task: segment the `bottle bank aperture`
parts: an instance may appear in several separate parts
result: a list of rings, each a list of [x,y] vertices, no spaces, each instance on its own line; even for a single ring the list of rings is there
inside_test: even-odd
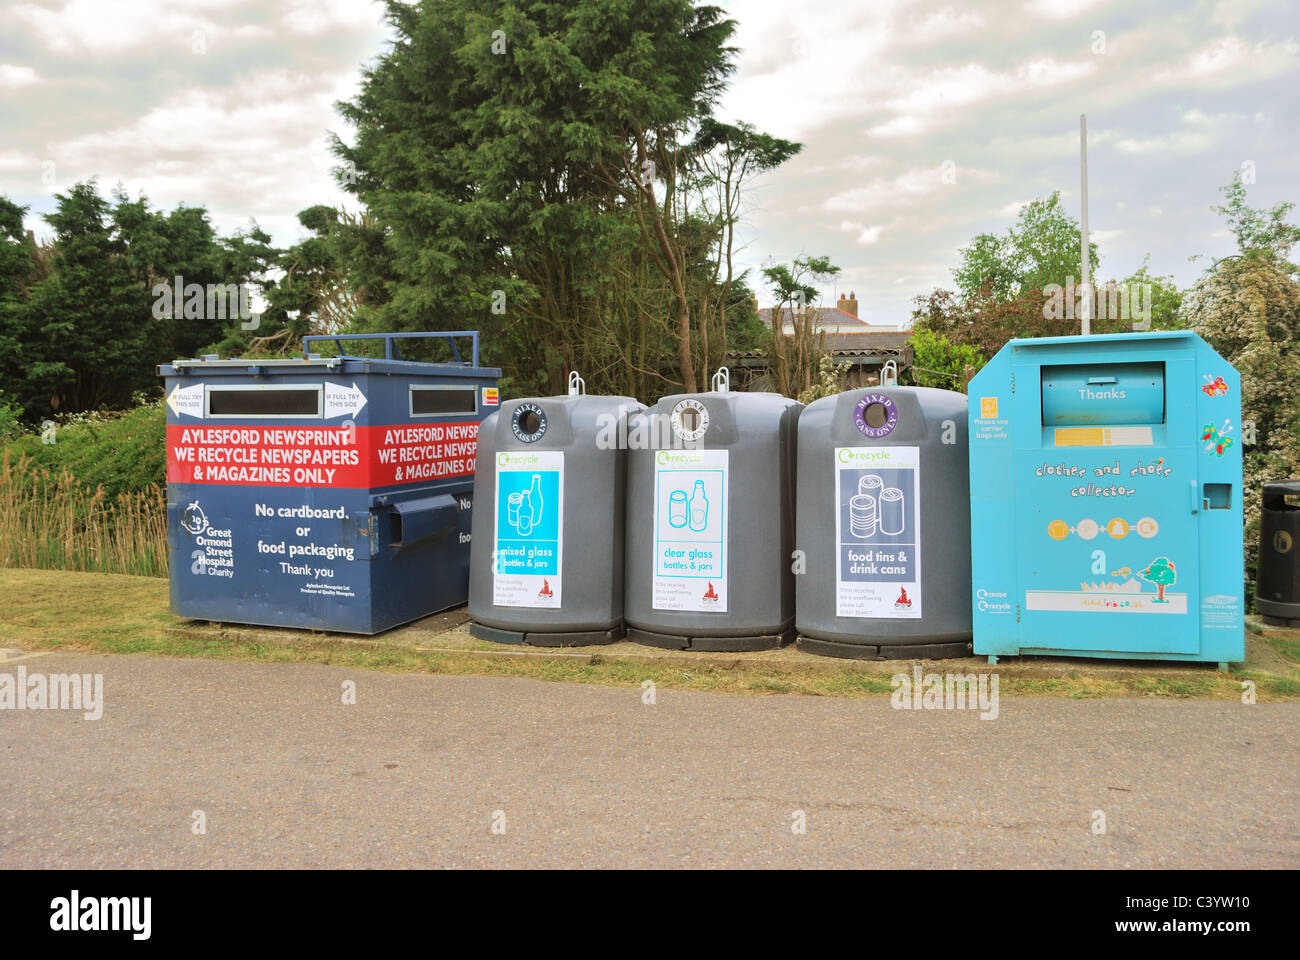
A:
[[[171,611],[186,618],[371,634],[466,601],[473,481],[479,422],[498,407],[498,369],[479,367],[476,331],[305,338],[303,358],[178,360],[158,367],[166,382],[168,527]],[[311,340],[383,340],[385,358],[306,354]],[[451,344],[452,363],[427,363],[402,360],[401,340],[442,337]],[[462,360],[456,339],[472,340],[471,358]]]
[[[1227,662],[1244,658],[1240,379],[1236,371],[1193,332],[1173,332],[1011,340],[969,384],[974,653],[990,657],[1022,654]]]

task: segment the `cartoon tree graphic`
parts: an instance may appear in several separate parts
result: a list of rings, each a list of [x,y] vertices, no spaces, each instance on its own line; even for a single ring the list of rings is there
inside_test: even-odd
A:
[[[1164,597],[1165,587],[1176,583],[1176,572],[1174,564],[1167,557],[1158,557],[1151,562],[1146,569],[1140,572],[1139,576],[1157,586],[1157,603],[1167,602]]]

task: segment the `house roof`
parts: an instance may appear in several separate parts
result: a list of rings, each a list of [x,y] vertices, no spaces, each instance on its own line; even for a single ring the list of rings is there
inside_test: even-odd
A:
[[[897,332],[887,331],[855,331],[847,332],[825,333],[825,345],[834,352],[875,352],[881,350],[900,350],[906,345],[911,335],[910,331]]]
[[[810,307],[814,314],[814,327],[850,325],[855,325],[867,329],[871,327],[869,323],[838,307]],[[775,308],[762,308],[757,311],[760,319],[766,327],[771,328]],[[782,323],[792,323],[792,311],[788,308],[781,308]]]
[[[835,357],[857,359],[861,361],[875,361],[882,363],[890,359],[900,360],[903,366],[911,364],[911,353],[908,343],[911,332],[854,331],[841,333],[825,333],[825,345]],[[728,354],[728,361],[744,366],[765,366],[769,355],[764,349]]]

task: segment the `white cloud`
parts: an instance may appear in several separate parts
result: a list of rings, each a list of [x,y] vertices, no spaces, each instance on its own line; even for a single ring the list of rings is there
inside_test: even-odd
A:
[[[1232,87],[1290,70],[1295,70],[1300,63],[1300,45],[1293,38],[1282,42],[1261,42],[1253,44],[1231,34],[1190,53],[1176,66],[1155,71],[1152,77],[1154,81],[1169,84],[1210,84],[1216,86]]]
[[[287,0],[288,8],[280,20],[292,33],[308,36],[314,36],[336,27],[358,26],[373,23],[377,16],[375,7],[365,0]]]
[[[966,35],[985,26],[986,22],[982,14],[973,10],[956,11],[951,7],[945,7],[926,16],[923,20],[916,24],[901,37],[901,41],[932,42],[958,35]]]
[[[28,86],[38,83],[40,79],[36,71],[31,67],[6,64],[0,64],[0,88],[15,88]]]
[[[958,67],[945,67],[931,70],[926,77],[911,78],[904,85],[906,92],[887,100],[884,105],[898,115],[872,128],[873,135],[892,137],[918,134],[937,124],[942,118],[961,118],[967,108],[984,101],[1011,100],[1077,81],[1095,72],[1098,65],[1093,61],[1070,63],[1047,57],[1023,63],[1011,72],[994,71],[979,63],[968,63]]]
[[[922,133],[925,128],[920,119],[914,116],[904,115],[874,126],[867,131],[869,135],[886,138],[897,137],[907,137]]]
[[[1096,4],[1099,0],[1033,0],[1024,6],[1025,11],[1043,18],[1061,20],[1073,18],[1080,13]]]
[[[885,228],[881,225],[868,226],[861,223],[846,220],[841,222],[840,227],[844,232],[857,234],[854,242],[860,245],[868,245],[875,244],[879,239],[881,234]]]
[[[372,25],[381,17],[377,7],[366,0],[271,0],[269,12],[258,6],[249,7],[243,0],[188,0],[184,4],[169,0],[67,0],[55,8],[27,2],[17,4],[9,10],[10,17],[37,39],[47,50],[64,54],[76,52],[117,53],[145,47],[190,53],[197,34],[202,34],[203,52],[213,52],[223,39],[233,41],[275,36],[275,31],[268,25],[237,21],[239,17],[251,19],[270,13],[293,35],[316,36],[335,28],[352,28]]]
[[[215,11],[232,4],[235,0],[197,0],[184,6],[168,0],[114,0],[112,4],[91,0],[67,0],[62,6],[54,9],[32,3],[19,3],[11,8],[10,16],[21,23],[49,50],[59,53],[70,53],[80,50],[95,52],[119,52],[144,46],[183,45],[188,49],[193,30],[201,29],[218,32],[217,24],[202,14],[203,9]]]
[[[944,190],[954,190],[955,184],[945,181],[946,168],[941,164],[935,167],[923,168],[906,171],[892,178],[876,177],[864,186],[853,187],[832,195],[822,203],[822,209],[833,212],[854,213],[870,213],[882,210],[898,210],[908,208],[917,200]],[[962,167],[956,172],[960,182],[988,180],[992,175],[978,169]]]
[[[327,128],[338,125],[332,103],[349,95],[356,79],[299,74],[285,69],[246,74],[235,86],[223,89],[191,88],[179,91],[128,124],[58,142],[50,147],[63,178],[79,179],[98,174],[107,184],[121,180],[130,192],[143,191],[156,205],[167,206],[182,202],[210,207],[215,222],[232,222],[244,227],[249,217],[291,225],[295,211],[316,203],[338,203],[343,199],[329,172],[334,162],[325,145]]]
[[[41,167],[38,159],[32,156],[13,149],[0,150],[0,171],[21,171],[26,170],[37,171]]]

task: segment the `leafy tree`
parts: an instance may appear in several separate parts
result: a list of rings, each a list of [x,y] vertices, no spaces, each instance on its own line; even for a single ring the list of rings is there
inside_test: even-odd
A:
[[[830,280],[841,271],[827,256],[796,257],[790,265],[776,264],[762,269],[774,299],[771,330],[772,368],[777,390],[785,396],[794,397],[817,381],[820,357],[826,352],[824,335],[815,329],[816,312],[808,305],[820,294],[815,284]],[[791,327],[791,335],[787,337],[785,330],[787,320]]]
[[[1253,580],[1257,557],[1260,498],[1263,482],[1300,475],[1300,304],[1300,283],[1288,258],[1292,248],[1300,239],[1300,230],[1283,220],[1293,205],[1279,204],[1267,211],[1250,209],[1238,176],[1224,191],[1230,199],[1226,205],[1212,208],[1224,215],[1237,243],[1238,253],[1212,264],[1188,294],[1183,309],[1186,322],[1240,372],[1242,379],[1242,423],[1246,557],[1249,579]]]
[[[1059,191],[1044,199],[1035,199],[1021,209],[1013,226],[1003,235],[979,234],[969,246],[961,249],[961,264],[953,272],[959,292],[968,300],[983,294],[999,301],[1011,300],[1030,290],[1041,290],[1052,284],[1064,285],[1071,276],[1079,283],[1081,234],[1079,222],[1068,214],[1061,202]],[[1090,267],[1093,279],[1100,260],[1096,244],[1090,241]]]
[[[1140,296],[1143,302],[1143,311],[1150,313],[1150,330],[1169,330],[1186,328],[1185,318],[1180,313],[1183,297],[1172,275],[1155,275],[1150,272],[1150,255],[1146,254],[1141,267],[1127,278],[1120,282],[1120,286],[1127,288],[1131,297]],[[1108,285],[1098,292],[1099,305],[1108,292]]]
[[[827,352],[821,355],[818,361],[816,378],[797,395],[797,399],[805,405],[825,397],[834,396],[842,391],[841,378],[852,367],[849,361],[837,362],[831,353]]]
[[[273,264],[277,252],[270,245],[270,237],[258,228],[226,238],[219,237],[211,224],[206,208],[181,206],[170,212],[153,209],[143,195],[132,201],[120,187],[114,191],[111,224],[115,236],[122,242],[122,255],[131,274],[154,301],[156,285],[163,284],[172,289],[178,276],[185,286],[219,287],[224,295],[242,284],[260,288],[259,280]],[[231,303],[223,303],[225,317],[208,316],[206,297],[204,308],[196,317],[176,303],[159,324],[164,357],[190,357],[229,336],[229,330],[239,330]]]
[[[749,123],[727,124],[707,116],[700,124],[695,140],[695,151],[703,171],[698,180],[702,191],[713,190],[715,202],[713,209],[719,225],[713,281],[721,283],[717,298],[719,344],[717,354],[724,359],[728,349],[728,337],[732,324],[727,321],[739,304],[743,318],[737,324],[744,340],[744,326],[761,334],[762,327],[755,310],[745,308],[752,302],[746,287],[744,299],[737,300],[730,295],[737,280],[734,273],[735,228],[740,221],[742,188],[754,177],[776,168],[800,152],[803,144],[764,134]],[[709,323],[706,317],[702,323],[704,364],[706,370],[712,365],[709,347]]]
[[[678,0],[580,0],[573,2],[426,0],[413,5],[387,0],[393,46],[365,71],[360,94],[338,107],[357,135],[351,145],[335,139],[342,183],[364,203],[379,226],[389,269],[384,297],[356,321],[362,328],[423,329],[475,326],[485,331],[485,358],[506,368],[506,386],[531,393],[559,390],[569,368],[581,367],[593,388],[643,396],[679,384],[692,390],[709,364],[726,350],[735,279],[727,263],[740,183],[795,148],[744,126],[709,125],[712,109],[733,67],[732,24],[719,8]]]
[[[133,391],[154,385],[154,371],[140,361],[157,355],[164,333],[151,315],[149,294],[133,275],[124,253],[125,241],[111,229],[109,204],[98,193],[93,182],[75,184],[66,194],[56,194],[57,210],[44,218],[55,231],[55,273],[35,285],[20,312],[25,315],[24,348],[29,362],[21,400],[29,416],[39,417],[55,411],[82,410],[105,404],[125,404]]]
[[[24,376],[22,345],[27,338],[27,319],[23,310],[28,288],[36,272],[33,245],[24,232],[23,219],[27,209],[0,195],[0,375],[6,385],[17,384]],[[12,397],[8,409],[19,410],[17,399]]]
[[[946,336],[921,327],[913,332],[908,341],[913,350],[913,361],[908,371],[915,385],[964,392],[968,381],[967,372],[975,373],[985,365],[987,358],[969,344],[953,344]]]
[[[1248,206],[1246,186],[1237,171],[1230,183],[1219,190],[1227,197],[1224,205],[1215,205],[1210,208],[1223,216],[1236,241],[1239,256],[1247,259],[1269,260],[1289,268],[1293,274],[1299,268],[1287,259],[1293,246],[1300,242],[1300,227],[1285,221],[1295,207],[1294,201],[1281,202],[1268,209],[1258,209]]]
[[[1021,210],[1014,225],[1004,235],[981,234],[961,250],[961,263],[954,273],[958,291],[938,289],[914,299],[912,327],[944,336],[953,347],[972,346],[984,358],[992,357],[1009,339],[1066,335],[1080,332],[1078,300],[1082,290],[1076,283],[1073,295],[1067,282],[1079,274],[1080,226],[1062,206],[1058,192],[1048,198],[1033,200]],[[1098,284],[1091,323],[1094,334],[1131,331],[1139,303],[1146,312],[1143,284],[1151,285],[1151,326],[1158,330],[1178,326],[1181,297],[1171,277],[1153,276],[1146,260],[1140,269],[1121,283]],[[1096,283],[1097,244],[1090,243],[1091,282]]]
[[[1079,332],[1079,321],[1062,320],[1044,315],[1049,298],[1039,289],[1025,289],[1011,299],[1000,300],[984,290],[967,300],[950,290],[936,289],[929,294],[915,298],[911,325],[913,330],[925,330],[942,335],[955,345],[969,345],[985,358],[991,357],[1011,339],[1066,335]],[[1098,318],[1092,320],[1092,332],[1097,333],[1123,332],[1131,329],[1131,320]]]
[[[0,196],[0,366],[10,403],[21,407],[27,420],[97,408],[127,406],[135,392],[158,393],[161,388],[153,368],[161,361],[202,352],[240,326],[238,318],[208,316],[208,284],[222,288],[224,313],[238,305],[237,287],[248,282],[266,288],[279,253],[270,244],[270,237],[255,227],[227,238],[216,235],[203,208],[181,206],[170,212],[153,209],[143,195],[132,201],[119,187],[107,201],[92,181],[78,184],[56,198],[57,210],[45,218],[55,232],[51,245],[38,245],[22,230],[25,209]],[[177,276],[185,286],[197,284],[205,290],[202,309],[160,302],[154,290],[161,283],[171,292]]]

